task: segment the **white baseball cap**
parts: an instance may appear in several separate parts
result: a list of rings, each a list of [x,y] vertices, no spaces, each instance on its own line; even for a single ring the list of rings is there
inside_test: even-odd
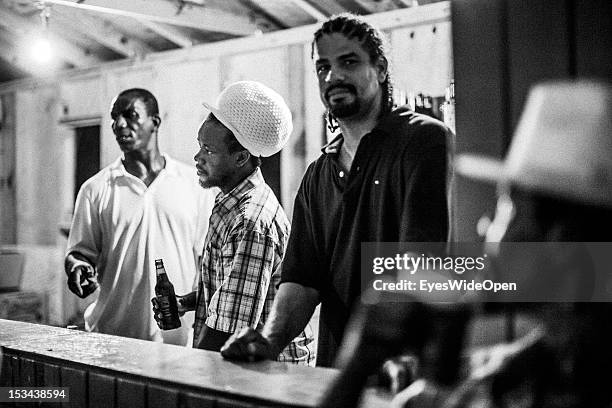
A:
[[[585,80],[547,82],[536,85],[530,91],[507,155],[504,161],[468,154],[460,155],[454,163],[458,173],[471,178],[523,187],[527,190],[542,192],[576,201],[603,206],[612,206],[612,84]]]
[[[286,144],[293,129],[291,111],[280,94],[260,83],[253,81],[238,81],[225,88],[218,97],[214,106],[205,102],[202,104],[222,123],[231,130],[238,141],[253,155],[267,157],[279,152]]]

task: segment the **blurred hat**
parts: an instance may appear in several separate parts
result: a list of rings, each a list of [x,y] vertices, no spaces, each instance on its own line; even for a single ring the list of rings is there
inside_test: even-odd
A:
[[[237,140],[253,155],[267,157],[279,152],[286,144],[293,128],[291,113],[283,98],[275,91],[258,82],[252,81],[238,81],[225,88],[218,97],[215,106],[204,102],[203,105],[212,112],[217,119],[232,131]]]
[[[595,205],[612,206],[612,84],[583,80],[572,82],[568,81],[548,82],[534,86],[530,91],[507,155],[504,161],[468,154],[460,155],[455,162],[457,172],[467,177],[504,184],[519,185],[527,190],[541,192]]]

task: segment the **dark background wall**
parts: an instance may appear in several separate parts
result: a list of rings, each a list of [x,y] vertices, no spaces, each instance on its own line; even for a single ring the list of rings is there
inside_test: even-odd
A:
[[[457,153],[471,152],[501,158],[505,153],[520,115],[528,90],[533,84],[545,80],[565,78],[598,78],[612,81],[612,3],[608,0],[453,0],[452,5],[453,45],[456,101]],[[478,240],[475,226],[482,213],[494,214],[495,188],[458,177],[457,192],[458,239],[465,241]]]

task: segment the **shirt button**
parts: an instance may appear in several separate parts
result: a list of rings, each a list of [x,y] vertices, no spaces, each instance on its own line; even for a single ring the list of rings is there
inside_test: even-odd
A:
[[[374,183],[374,184],[378,185],[379,184],[379,180],[375,180]]]
[[[360,170],[360,166],[357,166],[356,169],[357,172],[361,171]]]
[[[340,171],[339,173],[339,177],[342,178],[344,177],[344,171]]]

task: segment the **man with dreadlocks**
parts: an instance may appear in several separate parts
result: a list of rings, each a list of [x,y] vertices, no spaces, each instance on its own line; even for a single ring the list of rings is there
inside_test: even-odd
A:
[[[360,251],[362,242],[444,242],[449,229],[446,190],[447,157],[446,152],[447,128],[437,120],[414,113],[405,107],[394,108],[388,62],[382,33],[357,16],[342,14],[331,18],[315,33],[312,48],[321,99],[328,110],[328,121],[331,128],[339,128],[342,132],[322,149],[323,154],[307,169],[295,201],[291,234],[284,260],[281,282],[270,318],[261,333],[247,329],[231,337],[221,351],[225,358],[251,360],[274,357],[305,327],[318,303],[321,307],[317,366],[330,366],[342,339],[347,321],[354,303],[360,294]]]

